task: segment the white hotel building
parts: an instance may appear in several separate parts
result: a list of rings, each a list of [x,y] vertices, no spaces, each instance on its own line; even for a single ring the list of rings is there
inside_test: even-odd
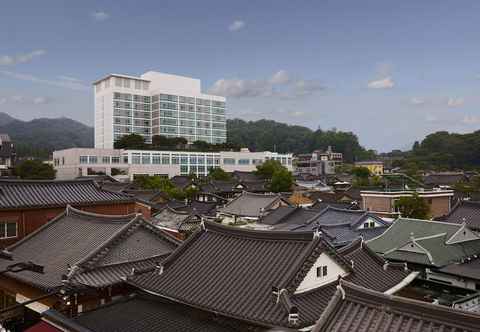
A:
[[[190,142],[201,140],[210,143],[222,143],[226,141],[225,97],[202,94],[200,80],[186,77],[150,71],[138,77],[114,74],[110,74],[94,83],[95,125],[95,148],[112,149],[115,141],[122,136],[134,133],[144,136],[146,142],[150,143],[153,135],[161,135],[169,137],[184,137]]]
[[[129,150],[114,149],[114,141],[123,135],[137,133],[145,137],[147,143],[151,143],[152,135],[162,135],[172,137],[184,137],[190,142],[201,140],[214,144],[226,142],[225,98],[201,93],[200,80],[150,71],[138,77],[112,74],[94,82],[95,104],[95,148],[73,148],[53,152],[53,164],[57,172],[57,179],[66,180],[88,175],[101,174],[113,175],[121,179],[133,179],[135,175],[156,175],[168,177],[192,174],[203,176],[207,175],[210,168],[220,167],[228,172],[239,171],[255,171],[257,166],[267,160],[277,160],[292,172],[292,155],[273,152],[251,152],[246,149],[236,152],[230,151],[212,152]]]
[[[153,175],[171,177],[178,175],[186,175],[194,173],[199,176],[206,176],[210,168],[220,167],[227,172],[240,171],[250,172],[256,170],[256,166],[267,160],[275,159],[292,172],[292,155],[273,152],[251,152],[246,149],[236,152],[229,151],[213,152],[169,151],[134,150],[106,149],[78,148],[54,151],[53,156],[54,167],[57,171],[57,179],[62,180],[73,179],[80,176],[86,176],[100,173],[117,176],[121,179],[133,179],[135,175]]]

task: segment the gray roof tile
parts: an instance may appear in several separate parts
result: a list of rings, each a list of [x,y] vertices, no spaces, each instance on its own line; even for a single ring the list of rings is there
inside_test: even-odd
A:
[[[104,204],[110,204],[126,202],[133,202],[133,199],[123,194],[102,190],[93,180],[54,181],[32,180],[0,180],[0,209],[11,209],[41,207],[56,207],[69,205]]]

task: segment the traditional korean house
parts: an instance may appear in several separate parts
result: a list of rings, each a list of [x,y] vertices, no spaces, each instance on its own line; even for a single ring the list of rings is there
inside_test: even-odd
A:
[[[441,221],[458,224],[462,224],[464,223],[472,230],[480,234],[480,201],[472,201],[462,200],[455,204],[449,213],[444,216],[438,218],[435,220]]]
[[[16,273],[8,272],[0,276],[0,295],[19,303],[33,299],[39,299],[26,306],[25,311],[12,316],[3,316],[1,321],[20,322],[27,316],[32,318],[50,308],[54,308],[63,312],[68,316],[94,308],[102,303],[109,302],[113,296],[126,294],[131,290],[123,284],[123,279],[137,269],[143,269],[157,265],[181,244],[179,240],[155,227],[138,214],[119,216],[109,216],[96,214],[68,207],[64,212],[20,241],[4,250],[2,255],[12,260],[0,260],[0,270],[19,262],[31,261],[43,267],[44,273],[40,274],[29,271],[23,271]]]
[[[417,275],[407,270],[404,264],[392,264],[388,263],[364,246],[362,241],[357,241],[339,251],[335,250],[319,233],[307,232],[276,232],[247,230],[205,221],[200,231],[196,232],[176,251],[156,267],[137,271],[126,279],[128,283],[157,297],[213,313],[221,317],[240,321],[254,328],[283,328],[306,329],[311,328],[327,306],[336,289],[338,277],[380,292],[394,293],[409,283]]]
[[[398,332],[408,332],[412,331],[421,332],[441,331],[448,332],[460,331],[469,332],[480,331],[480,316],[475,314],[442,306],[430,304],[401,297],[389,295],[363,287],[341,280],[332,298],[312,331],[317,332],[367,332],[371,331]]]
[[[135,201],[130,197],[124,194],[103,190],[92,180],[55,181],[31,180],[0,180],[0,247],[4,247],[14,243],[31,233],[64,211],[67,205],[83,210],[100,214],[123,215],[138,211]]]

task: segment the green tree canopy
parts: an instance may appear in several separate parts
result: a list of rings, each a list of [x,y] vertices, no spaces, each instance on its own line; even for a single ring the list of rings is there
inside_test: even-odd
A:
[[[414,195],[402,197],[395,202],[396,209],[400,212],[402,217],[408,218],[423,219],[430,219],[430,208],[427,202],[416,193]]]
[[[271,180],[273,176],[274,173],[283,169],[285,169],[284,168],[279,161],[270,159],[266,161],[260,165],[256,166],[257,170],[255,172],[257,175],[263,178]]]
[[[364,167],[354,167],[351,172],[351,174],[355,176],[355,177],[367,179],[370,175],[370,171],[368,168]]]
[[[229,173],[225,172],[222,168],[211,168],[209,169],[208,178],[209,178],[213,180],[226,181],[228,181],[232,179],[232,177]]]
[[[41,179],[50,180],[55,179],[56,171],[53,166],[42,162],[41,160],[25,160],[16,166],[15,170],[15,174],[22,179]]]
[[[146,145],[143,136],[133,133],[128,135],[123,136],[114,143],[114,148],[119,149],[135,149],[140,150],[145,149]]]
[[[270,190],[273,192],[286,192],[290,191],[294,182],[293,176],[291,172],[286,169],[287,168],[282,167],[282,169],[277,170],[273,173],[270,184]]]

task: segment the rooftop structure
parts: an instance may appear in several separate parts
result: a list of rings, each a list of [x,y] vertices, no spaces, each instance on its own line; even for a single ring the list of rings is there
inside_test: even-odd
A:
[[[156,269],[140,271],[127,279],[129,283],[152,294],[227,317],[264,327],[283,326],[301,328],[313,325],[335,291],[335,283],[339,276],[382,292],[392,292],[407,284],[414,276],[402,265],[389,264],[362,245],[359,241],[338,252],[322,238],[311,233],[252,231],[206,222],[201,230],[195,233],[173,254]]]
[[[94,82],[95,118],[95,147],[111,149],[114,145],[114,141],[127,134],[136,133],[142,135],[148,143],[154,135],[163,135],[169,137],[184,137],[190,142],[198,140],[205,141],[209,143],[224,143],[226,139],[226,98],[202,93],[200,80],[186,77],[150,71],[138,77],[115,74],[111,74]]]
[[[459,331],[471,332],[478,331],[480,324],[480,315],[466,312],[442,306],[430,304],[401,297],[394,296],[361,287],[346,281],[341,280],[335,294],[313,329],[312,332],[366,332],[370,331],[393,332],[406,332],[415,331],[419,332],[438,331],[450,332]]]

